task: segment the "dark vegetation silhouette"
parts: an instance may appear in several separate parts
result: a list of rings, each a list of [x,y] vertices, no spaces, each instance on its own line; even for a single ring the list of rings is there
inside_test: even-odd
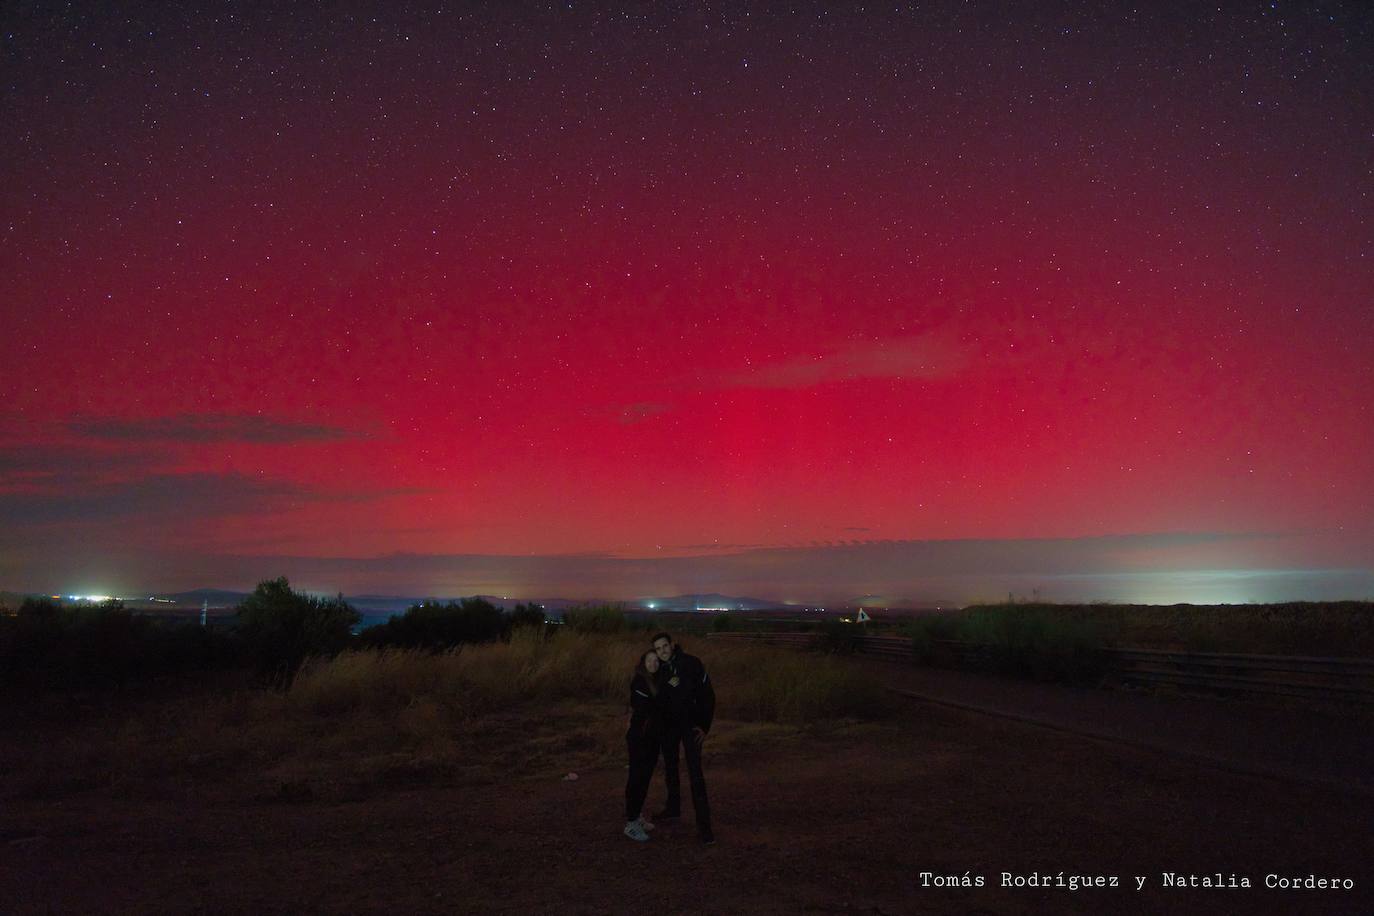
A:
[[[865,635],[864,625],[833,619],[821,621],[818,627],[817,648],[826,654],[851,655],[857,651],[859,637]]]
[[[729,632],[736,631],[740,628],[738,619],[730,613],[721,613],[714,617],[712,621],[711,628],[712,632]]]
[[[348,648],[447,650],[458,646],[508,640],[513,629],[546,627],[545,609],[534,603],[517,605],[509,615],[481,598],[413,606],[403,615],[353,635],[361,616],[342,596],[322,597],[294,591],[285,576],[263,581],[236,607],[234,616],[203,627],[195,620],[175,621],[127,610],[120,601],[67,603],[47,597],[25,597],[17,609],[0,608],[0,684],[63,689],[115,688],[168,676],[229,669],[251,670],[275,688],[288,688],[303,664],[310,658],[330,658]]]
[[[349,646],[353,628],[361,619],[361,615],[346,602],[341,594],[334,598],[322,598],[292,591],[286,576],[261,582],[237,608],[237,632],[259,673],[278,686],[288,686],[303,662],[311,656],[331,656]]]
[[[379,648],[424,649],[439,652],[465,644],[489,643],[508,639],[513,628],[532,626],[544,627],[544,610],[537,605],[518,604],[510,615],[484,599],[473,597],[444,603],[428,602],[412,606],[402,615],[393,617],[384,623],[364,630],[357,639],[361,646]]]
[[[1010,602],[924,615],[903,623],[899,631],[911,638],[914,660],[927,664],[975,667],[1017,677],[1082,684],[1098,682],[1109,666],[1102,650],[1113,647],[1271,655],[1374,657],[1374,602],[1299,602],[1247,605],[1125,605],[1108,603],[1063,605],[1041,602]],[[956,658],[951,642],[979,648],[977,652]]]
[[[69,605],[49,598],[25,598],[15,612],[0,614],[0,684],[36,687],[120,689],[132,683],[192,672],[227,668],[241,664],[242,646],[233,634],[188,623],[167,624],[129,611],[117,599],[98,604],[81,603]]]
[[[623,632],[630,627],[622,605],[581,605],[568,609],[564,614],[564,623],[571,631],[584,634],[607,634]]]
[[[638,613],[613,604],[586,604],[568,609],[557,627],[537,604],[519,604],[509,613],[480,598],[414,605],[404,614],[355,635],[360,616],[340,595],[328,598],[298,593],[284,577],[262,581],[231,616],[202,627],[196,621],[172,620],[127,609],[117,600],[96,604],[27,596],[17,608],[0,606],[0,687],[117,690],[169,678],[221,671],[253,672],[278,689],[287,687],[308,658],[329,659],[344,649],[417,650],[438,653],[460,647],[508,641],[515,630],[537,630],[544,640],[561,631],[583,635],[629,634],[640,629],[698,633],[776,627],[817,633],[819,649],[832,654],[851,654],[860,635],[900,633],[910,638],[914,660],[927,664],[970,666],[1014,676],[1074,683],[1094,683],[1104,671],[1103,648],[1129,647],[1266,654],[1374,657],[1374,603],[1365,601],[1214,606],[1071,605],[1025,602],[980,606],[862,625],[830,620],[754,621],[731,615]],[[976,647],[973,653],[951,647],[951,642]]]
[[[510,626],[512,630],[524,627],[544,627],[546,623],[545,609],[540,605],[532,603],[526,604],[521,603],[516,605],[509,617]]]

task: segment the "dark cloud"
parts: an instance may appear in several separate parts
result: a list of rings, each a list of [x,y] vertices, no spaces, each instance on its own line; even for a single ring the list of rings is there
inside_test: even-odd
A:
[[[956,346],[931,336],[912,336],[853,345],[829,354],[803,356],[763,365],[730,377],[727,383],[732,386],[762,388],[802,388],[832,382],[863,378],[893,378],[926,379],[948,377],[960,371],[967,363],[966,357]]]
[[[65,445],[21,445],[0,448],[0,480],[14,476],[33,477],[81,477],[128,470],[147,466],[148,457],[140,453],[108,448]]]
[[[0,521],[18,531],[28,526],[96,522],[129,517],[179,521],[278,510],[300,504],[321,501],[354,502],[427,492],[410,488],[346,490],[320,490],[285,480],[235,473],[182,473],[178,474],[153,474],[116,482],[68,482],[58,490],[48,486],[41,492],[19,491],[0,493]]]
[[[329,425],[305,423],[253,414],[193,414],[187,413],[162,417],[134,419],[78,418],[67,424],[72,431],[83,436],[110,441],[165,441],[189,443],[222,442],[228,441],[261,444],[282,444],[331,441],[370,437],[370,432]]]
[[[703,387],[783,389],[807,388],[821,384],[866,378],[936,379],[953,376],[964,368],[969,360],[960,347],[934,335],[917,335],[854,344],[828,353],[801,356],[754,366],[747,370],[711,382],[696,374],[680,376],[668,385],[670,390],[699,392]],[[614,408],[618,422],[629,425],[672,411],[673,404],[654,401],[641,401]]]
[[[735,552],[763,548],[770,545],[756,544],[738,544],[713,542],[707,543],[675,545],[673,549],[675,553],[683,551],[718,551]]]
[[[58,492],[0,494],[0,520],[12,525],[39,525],[69,522],[95,522],[130,516],[147,517],[203,517],[264,510],[314,497],[314,492],[293,483],[238,474],[192,473],[147,475],[133,480],[65,488]]]

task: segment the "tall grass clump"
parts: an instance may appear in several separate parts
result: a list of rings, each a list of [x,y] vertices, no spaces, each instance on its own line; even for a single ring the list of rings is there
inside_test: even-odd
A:
[[[957,633],[960,640],[986,647],[992,668],[1000,673],[1040,680],[1076,683],[1088,683],[1101,678],[1106,669],[1101,651],[1104,647],[1101,628],[1091,620],[1058,614],[1052,605],[1004,605],[969,609],[959,619]]]
[[[1134,648],[1233,653],[1374,657],[1374,603],[1349,601],[1227,605],[1123,605],[1102,603],[1078,605],[1013,604],[970,608],[964,614],[981,611],[1019,615],[1046,615],[1070,628],[1084,629],[1097,636],[1104,645]]]
[[[863,635],[863,626],[836,619],[828,619],[821,622],[817,637],[816,646],[822,653],[840,655],[852,655],[857,651],[859,637]]]
[[[324,715],[351,710],[387,711],[404,708],[424,698],[432,698],[456,714],[475,715],[541,702],[624,699],[635,657],[631,642],[637,646],[642,640],[564,632],[548,638],[539,628],[523,627],[511,632],[509,641],[463,645],[442,653],[412,649],[358,649],[330,658],[313,659],[301,669],[290,695],[299,707]]]
[[[642,640],[632,637],[572,631],[545,640],[532,630],[513,634],[509,644],[472,647],[464,650],[457,658],[458,689],[480,706],[490,708],[532,701],[553,702],[568,700],[624,700],[637,646]]]
[[[957,639],[958,622],[952,615],[941,613],[922,615],[904,623],[899,630],[899,635],[911,638],[913,659],[923,664],[932,664],[940,655],[938,642]]]
[[[845,664],[834,658],[754,646],[730,646],[716,662],[719,673],[713,673],[722,715],[747,721],[803,724],[820,720],[846,717],[869,718],[880,716],[885,708],[885,692],[874,674],[862,668]]]
[[[650,648],[644,633],[601,634],[564,631],[547,638],[533,627],[512,632],[509,642],[463,646],[448,652],[358,650],[312,660],[301,669],[288,695],[293,707],[324,716],[357,711],[383,714],[431,699],[453,715],[467,717],[534,705],[589,701],[620,705],[627,703],[630,678],[636,659]],[[829,717],[874,715],[881,706],[882,690],[871,674],[833,659],[741,644],[703,644],[685,649],[702,657],[718,693],[718,715],[752,721],[803,722]]]
[[[1054,605],[1009,605],[977,606],[950,613],[929,615],[914,619],[904,627],[904,633],[911,638],[913,657],[922,663],[955,662],[961,655],[963,662],[1011,676],[1070,683],[1090,683],[1101,678],[1107,669],[1102,651],[1107,644],[1107,629],[1094,619],[1068,613]],[[962,651],[941,644],[945,642],[964,645]]]
[[[1118,645],[1147,648],[1180,649],[1189,651],[1374,658],[1374,601],[1344,601],[1340,602],[1295,602],[1271,604],[1142,606],[1138,605],[1097,605],[1074,608],[1074,612],[1101,620],[1118,633],[1116,641]]]
[[[299,671],[287,696],[293,707],[319,715],[328,716],[358,711],[386,714],[409,706],[421,699],[441,693],[445,678],[445,669],[453,665],[450,657],[423,650],[346,651],[332,658],[318,657],[310,659]]]

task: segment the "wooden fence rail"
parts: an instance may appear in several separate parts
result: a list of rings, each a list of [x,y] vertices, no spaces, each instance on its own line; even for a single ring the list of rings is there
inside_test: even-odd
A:
[[[1374,661],[1362,659],[1189,652],[1124,648],[1102,650],[1107,682],[1126,685],[1169,686],[1226,694],[1255,694],[1374,705]],[[911,639],[900,637],[857,636],[854,645],[859,654],[895,661],[915,661]],[[806,649],[816,645],[818,633],[711,633],[711,639],[746,640]],[[980,667],[991,661],[992,647],[948,640],[935,640],[934,645],[961,666]]]

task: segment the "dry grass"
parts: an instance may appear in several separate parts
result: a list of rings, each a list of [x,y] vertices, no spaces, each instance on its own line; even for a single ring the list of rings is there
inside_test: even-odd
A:
[[[431,781],[475,783],[621,764],[629,678],[637,653],[648,648],[644,632],[604,635],[561,632],[547,640],[534,630],[517,630],[510,643],[472,646],[439,655],[420,651],[362,651],[307,662],[289,691],[240,690],[231,694],[166,698],[36,737],[23,755],[0,754],[11,775],[1,793],[51,797],[113,785],[128,794],[162,793],[182,781],[234,784],[253,795],[358,798],[389,785]],[[713,745],[717,753],[751,752],[819,723],[882,715],[884,693],[871,675],[824,657],[806,656],[755,645],[721,645],[692,640],[686,648],[704,659],[719,694]]]
[[[506,644],[481,645],[436,655],[416,651],[351,653],[309,664],[298,677],[286,699],[294,708],[328,716],[364,709],[382,713],[405,708],[426,697],[457,716],[476,715],[529,703],[575,700],[624,704],[636,652],[647,647],[642,633],[605,636],[565,633],[546,641],[534,630],[521,630]],[[743,720],[800,723],[826,718],[872,714],[881,702],[881,691],[872,677],[828,658],[781,652],[761,646],[711,644],[705,660],[718,690],[721,716]]]

